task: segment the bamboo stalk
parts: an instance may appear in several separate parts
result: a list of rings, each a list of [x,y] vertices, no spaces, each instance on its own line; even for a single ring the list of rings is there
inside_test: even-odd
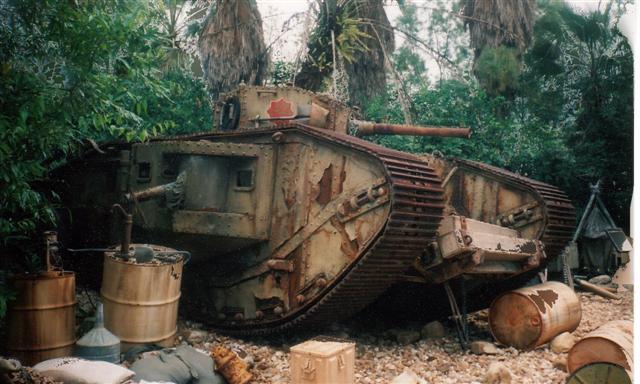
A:
[[[617,300],[621,297],[603,288],[589,282],[582,280],[576,278],[575,281],[580,287],[586,290],[596,294],[602,297]]]

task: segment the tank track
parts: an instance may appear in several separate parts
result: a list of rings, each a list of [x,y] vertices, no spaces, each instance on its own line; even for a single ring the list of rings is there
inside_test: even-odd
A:
[[[542,236],[538,239],[543,242],[548,262],[560,254],[565,247],[572,238],[576,225],[576,217],[575,210],[571,202],[564,192],[554,186],[490,165],[469,160],[461,159],[456,159],[455,162],[470,168],[474,168],[478,170],[498,175],[503,178],[516,183],[523,184],[536,191],[542,198],[544,202],[546,213],[546,222]]]

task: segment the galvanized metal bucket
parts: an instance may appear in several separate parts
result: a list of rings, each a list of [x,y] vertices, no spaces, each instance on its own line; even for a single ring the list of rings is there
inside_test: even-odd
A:
[[[119,364],[121,360],[120,356],[121,348],[120,339],[104,327],[103,304],[99,303],[96,310],[95,321],[94,327],[79,340],[77,341],[75,349],[75,355],[88,360],[96,360],[109,362]]]

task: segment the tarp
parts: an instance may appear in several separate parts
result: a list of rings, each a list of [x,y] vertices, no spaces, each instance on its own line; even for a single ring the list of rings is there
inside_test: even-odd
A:
[[[585,238],[593,239],[606,238],[608,242],[608,238],[606,231],[611,229],[615,229],[616,227],[609,219],[605,213],[601,209],[598,204],[595,204],[593,209],[585,214],[588,214],[583,225],[582,230],[579,236]]]

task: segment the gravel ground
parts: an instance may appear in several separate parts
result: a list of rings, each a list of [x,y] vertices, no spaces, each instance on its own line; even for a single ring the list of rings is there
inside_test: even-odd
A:
[[[434,340],[421,340],[405,345],[398,343],[392,332],[366,330],[364,326],[336,324],[308,335],[295,335],[273,339],[238,339],[205,331],[198,323],[180,322],[180,340],[207,351],[219,343],[236,350],[242,355],[246,354],[255,383],[288,383],[290,375],[288,347],[318,335],[350,339],[356,342],[356,383],[388,383],[406,369],[410,369],[427,383],[483,383],[490,365],[495,362],[509,370],[512,383],[564,383],[567,375],[562,368],[562,361],[566,359],[566,354],[556,354],[546,345],[530,352],[521,352],[513,348],[498,347],[498,355],[476,355],[469,351],[462,351],[456,340],[453,323],[444,322],[449,336]],[[574,335],[581,337],[608,321],[618,319],[633,320],[633,296],[631,292],[623,292],[621,300],[609,300],[587,293],[579,293],[582,306],[582,320]],[[470,318],[470,328],[471,340],[492,341],[487,322],[487,310],[473,313]],[[420,329],[420,325],[412,324],[400,327],[404,331]]]

